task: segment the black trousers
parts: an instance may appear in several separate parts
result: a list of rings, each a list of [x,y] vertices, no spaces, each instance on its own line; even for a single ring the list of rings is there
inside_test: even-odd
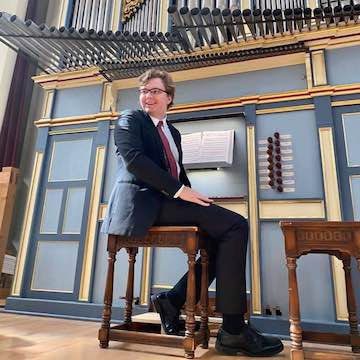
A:
[[[248,239],[248,227],[247,220],[240,215],[224,208],[212,204],[207,207],[177,199],[164,199],[158,217],[156,221],[156,225],[173,225],[177,226],[186,225],[195,225],[201,228],[207,234],[209,249],[209,285],[216,278],[216,307],[218,312],[229,314],[243,314],[247,311],[246,290],[246,255]],[[187,272],[179,281],[169,293],[176,296],[179,307],[183,304],[186,298],[187,278]],[[201,265],[199,259],[196,264],[196,285],[197,301],[200,296],[201,272]]]

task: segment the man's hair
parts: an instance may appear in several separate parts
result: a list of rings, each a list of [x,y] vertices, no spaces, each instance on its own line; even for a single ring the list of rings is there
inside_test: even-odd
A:
[[[140,85],[141,86],[145,86],[149,81],[150,80],[156,78],[160,78],[162,81],[164,85],[166,91],[168,95],[170,95],[172,99],[170,105],[169,103],[168,108],[173,105],[173,102],[175,94],[175,84],[172,78],[168,72],[156,69],[149,69],[138,78]]]

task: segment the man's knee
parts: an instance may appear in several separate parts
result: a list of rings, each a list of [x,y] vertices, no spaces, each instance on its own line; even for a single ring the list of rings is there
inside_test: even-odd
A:
[[[242,216],[243,215],[237,214],[236,222],[237,226],[243,230],[244,231],[248,231],[248,223],[247,219]]]

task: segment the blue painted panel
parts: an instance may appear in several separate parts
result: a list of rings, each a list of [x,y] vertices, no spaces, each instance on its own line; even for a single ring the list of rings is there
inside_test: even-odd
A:
[[[155,248],[153,254],[152,285],[175,285],[180,278],[187,270],[187,258],[185,254],[179,249],[161,248]]]
[[[293,163],[295,175],[295,192],[283,193],[279,193],[271,189],[267,190],[260,190],[260,199],[267,199],[307,198],[321,198],[323,195],[321,165],[321,160],[319,147],[318,134],[314,112],[309,110],[280,113],[261,115],[257,116],[256,139],[257,146],[259,140],[266,139],[277,131],[281,134],[292,134]],[[266,161],[266,159],[261,159],[261,161]]]
[[[354,216],[354,220],[356,221],[360,221],[360,176],[351,176],[349,180],[350,180],[350,184],[352,201]]]
[[[359,145],[360,127],[360,113],[349,113],[347,114],[343,114],[343,127],[345,144],[346,148],[347,164],[349,167],[356,166],[360,166],[360,149]]]
[[[64,117],[85,115],[90,114],[94,114],[99,112],[101,107],[102,89],[103,89],[102,85],[98,85],[94,86],[89,86],[67,89],[56,90],[56,93],[54,106],[52,114],[52,118],[59,118]]]
[[[41,291],[46,290],[48,291],[73,292],[78,251],[79,243],[74,241],[39,241],[38,244],[34,268],[32,289]]]
[[[88,176],[92,145],[92,137],[87,139],[54,141],[53,152],[51,160],[51,166],[49,172],[49,182],[70,181],[87,180]]]
[[[338,49],[325,50],[325,57],[326,67],[328,82],[330,85],[347,84],[356,83],[360,82],[360,73],[355,69],[357,60],[360,56],[360,46],[355,46],[351,47],[347,47]]]
[[[42,216],[40,229],[40,233],[45,234],[56,234],[58,229],[59,220],[62,201],[63,193],[63,189],[47,189],[45,194],[45,198],[42,212]]]
[[[86,187],[75,187],[73,188],[69,188],[67,194],[67,198],[65,208],[63,224],[62,229],[62,233],[73,234],[79,234],[81,230],[82,219],[84,208],[84,204],[86,192]]]
[[[233,165],[228,168],[221,168],[218,170],[207,169],[195,170],[188,170],[187,172],[193,188],[209,196],[218,197],[230,197],[243,196],[247,194],[247,176],[246,163],[247,159],[246,148],[246,130],[244,118],[226,118],[224,119],[219,118],[208,120],[202,120],[191,122],[176,122],[175,127],[183,134],[202,131],[230,130],[235,129],[234,152]]]
[[[303,320],[320,321],[334,321],[335,311],[333,300],[331,272],[329,259],[328,255],[312,254],[301,257],[298,261],[298,266],[297,270],[300,298],[301,317]],[[288,319],[288,277],[283,236],[278,223],[272,222],[263,222],[260,227],[261,241],[261,262],[262,300],[264,306],[269,305],[272,307],[279,306],[282,313],[282,319]]]
[[[106,277],[108,264],[107,245],[107,235],[102,233],[99,230],[97,239],[98,239],[97,248],[95,254],[96,254],[94,275],[92,297],[92,302],[98,304],[103,304],[104,295],[104,291],[106,283]],[[126,286],[128,271],[128,256],[124,248],[121,251],[117,253],[117,259],[115,265],[113,305],[118,306],[125,306],[125,301],[119,298],[126,296]],[[136,257],[135,267],[134,288],[134,297],[138,297],[140,294],[140,288],[141,270],[143,249],[139,247],[139,251]]]
[[[291,66],[265,70],[260,70],[251,72],[222,76],[199,80],[183,81],[176,84],[175,104],[188,103],[192,103],[200,101],[204,101],[229,98],[241,96],[268,93],[292,91],[307,88],[305,65],[294,65]],[[117,109],[122,110],[130,108],[138,108],[138,93],[137,89],[127,89],[125,90],[120,90],[118,100]]]

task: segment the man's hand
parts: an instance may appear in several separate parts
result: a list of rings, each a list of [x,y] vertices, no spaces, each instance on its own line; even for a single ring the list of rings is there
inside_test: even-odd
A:
[[[185,186],[180,193],[178,197],[179,198],[185,201],[196,203],[203,206],[209,206],[213,201],[213,200],[201,194],[186,186]]]

